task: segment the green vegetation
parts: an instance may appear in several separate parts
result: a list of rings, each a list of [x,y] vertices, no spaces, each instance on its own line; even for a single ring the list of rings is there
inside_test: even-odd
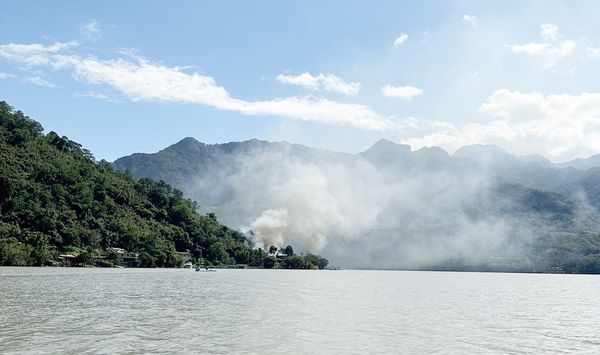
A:
[[[44,136],[42,126],[19,111],[14,111],[6,102],[0,102],[0,265],[58,265],[60,260],[76,265],[110,266],[124,264],[127,257],[135,266],[154,267],[179,267],[183,264],[184,251],[189,251],[189,256],[199,264],[212,265],[246,264],[259,267],[267,263],[267,252],[250,248],[244,235],[219,223],[214,214],[198,215],[196,203],[184,197],[182,192],[161,181],[146,179],[137,180],[128,173],[115,171],[107,161],[95,162],[91,153],[79,144],[52,132]],[[304,262],[304,267],[327,265],[310,260],[310,264]]]
[[[289,244],[286,248],[279,250],[276,246],[272,246],[269,248],[269,252],[263,261],[263,267],[266,268],[301,269],[324,269],[329,264],[328,260],[319,256],[310,253],[299,255],[294,254],[293,248]]]

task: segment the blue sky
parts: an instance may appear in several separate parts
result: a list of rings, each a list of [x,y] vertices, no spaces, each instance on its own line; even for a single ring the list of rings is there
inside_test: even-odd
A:
[[[111,160],[136,152],[155,152],[189,135],[209,144],[255,138],[291,142],[349,152],[360,152],[381,138],[410,144],[415,149],[436,144],[451,152],[464,144],[496,144],[516,154],[541,154],[556,161],[600,153],[600,96],[599,85],[600,43],[599,2],[578,1],[361,1],[217,1],[56,1],[6,2],[0,15],[0,97],[42,123],[47,131],[53,130],[83,144],[99,159]]]

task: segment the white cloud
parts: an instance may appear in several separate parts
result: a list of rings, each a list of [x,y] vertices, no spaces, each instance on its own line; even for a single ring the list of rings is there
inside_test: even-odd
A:
[[[549,119],[574,117],[575,118],[582,117],[600,119],[600,93],[582,93],[578,95],[562,94],[557,94],[545,95],[538,92],[522,93],[518,91],[511,91],[507,89],[500,89],[492,94],[480,107],[479,111],[491,116],[517,120],[528,119],[522,116],[528,116],[534,119],[539,118]]]
[[[462,20],[465,25],[468,25],[474,28],[478,28],[479,26],[479,22],[477,17],[472,15],[470,15],[464,14]]]
[[[357,95],[360,90],[360,83],[356,82],[347,82],[340,78],[334,75],[330,74],[322,77],[321,81],[324,89],[327,91],[340,93],[348,95]]]
[[[2,79],[6,79],[14,77],[14,75],[8,73],[0,72],[0,80]]]
[[[58,87],[58,86],[44,79],[39,76],[34,76],[30,77],[27,77],[22,80],[26,82],[40,86],[49,88],[53,88]]]
[[[577,46],[576,42],[571,40],[565,40],[558,42],[557,40],[561,37],[558,31],[558,26],[551,24],[542,24],[540,27],[540,35],[545,42],[531,42],[523,44],[511,45],[506,46],[515,54],[522,54],[530,56],[539,56],[544,58],[545,60],[543,67],[547,69],[555,67],[560,60],[573,54]]]
[[[95,20],[94,21],[93,19],[88,22],[80,27],[80,31],[83,36],[87,39],[91,41],[95,40],[100,36],[101,30],[99,23]]]
[[[563,42],[558,46],[554,48],[553,49],[549,54],[554,55],[560,58],[568,56],[573,53],[576,47],[576,43],[573,41],[568,40],[570,41],[565,41]]]
[[[586,49],[587,55],[587,57],[592,59],[596,59],[600,58],[600,48],[596,48],[588,46]]]
[[[408,39],[408,35],[404,33],[401,33],[394,41],[393,43],[395,47],[398,47],[405,43]]]
[[[542,24],[540,27],[540,34],[543,39],[548,40],[554,40],[558,38],[559,37],[559,33],[558,28],[556,25],[552,24]]]
[[[385,85],[387,86],[382,87],[382,94],[386,97],[395,98],[399,98],[407,101],[411,101],[414,98],[423,94],[423,90],[412,86],[406,86],[396,87],[389,85]]]
[[[211,107],[221,110],[238,112],[246,115],[259,116],[276,116],[290,119],[321,122],[329,124],[350,126],[363,129],[378,130],[402,130],[402,125],[397,121],[381,116],[364,105],[352,103],[343,103],[322,98],[306,97],[288,97],[257,101],[250,101],[234,98],[210,76],[195,72],[190,74],[180,67],[170,67],[141,58],[137,59],[123,59],[101,60],[91,56],[83,57],[76,55],[57,53],[60,49],[66,50],[71,46],[63,45],[51,50],[41,45],[11,45],[0,46],[0,55],[20,63],[38,67],[49,67],[55,70],[70,70],[76,80],[91,84],[109,86],[119,91],[125,96],[135,101],[151,101],[193,103]],[[339,83],[325,80],[322,85],[330,90],[334,90]],[[23,48],[35,48],[36,50],[18,51],[19,55],[12,55],[14,47]],[[38,57],[32,61],[27,53]]]
[[[276,78],[277,81],[287,84],[297,85],[312,90],[318,90],[320,86],[320,82],[318,77],[314,76],[307,72],[295,76],[284,74],[279,74]]]
[[[12,43],[8,44],[0,45],[0,56],[13,61],[29,66],[37,66],[49,64],[50,59],[49,54],[64,51],[78,44],[73,41],[64,43],[58,42],[47,46],[39,44],[16,44]]]
[[[326,91],[339,93],[347,95],[357,95],[360,91],[360,83],[356,82],[347,82],[333,74],[326,74],[320,73],[315,76],[307,72],[297,75],[279,74],[275,79],[281,82],[288,84],[297,85],[315,91],[322,89]]]
[[[530,56],[541,55],[545,55],[550,45],[546,43],[535,43],[531,42],[533,43],[529,43],[518,45],[511,45],[510,48],[513,53],[518,54],[525,54]]]
[[[561,160],[594,154],[600,151],[600,93],[562,94],[545,95],[537,92],[524,93],[502,89],[493,93],[479,108],[480,112],[491,117],[494,121],[483,123],[470,123],[459,126],[449,125],[421,137],[405,141],[415,148],[434,145],[442,146],[452,151],[463,145],[480,143],[497,144],[519,154],[541,153],[548,154],[555,159]]]

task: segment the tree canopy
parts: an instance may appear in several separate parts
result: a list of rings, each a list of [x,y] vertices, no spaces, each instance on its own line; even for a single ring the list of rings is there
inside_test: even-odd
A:
[[[196,202],[184,197],[182,192],[161,181],[134,178],[128,173],[114,170],[111,164],[105,161],[96,162],[90,152],[77,143],[54,132],[43,134],[43,127],[20,111],[16,111],[5,102],[0,102],[0,265],[49,265],[62,253],[77,253],[79,260],[85,263],[108,248],[115,247],[138,253],[141,266],[154,267],[170,267],[182,265],[182,257],[177,252],[189,251],[193,257],[206,264],[223,265],[238,263],[261,266],[266,255],[264,251],[250,248],[244,235],[219,223],[214,214],[198,215]]]
[[[41,125],[2,101],[0,105],[0,265],[52,265],[61,253],[72,253],[76,262],[86,265],[110,248],[120,248],[139,255],[139,265],[149,267],[170,267],[181,266],[183,260],[180,252],[188,252],[200,263],[214,265],[247,264],[254,266],[276,266],[264,261],[268,253],[260,249],[255,250],[250,247],[244,234],[220,224],[215,214],[198,215],[196,202],[184,197],[182,192],[166,183],[145,178],[138,180],[128,173],[114,170],[111,164],[105,161],[96,162],[92,154],[76,142],[54,132],[44,133]],[[103,263],[110,265],[123,259],[111,253]]]

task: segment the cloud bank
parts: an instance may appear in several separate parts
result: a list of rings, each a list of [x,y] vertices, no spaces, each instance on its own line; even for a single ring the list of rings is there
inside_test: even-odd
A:
[[[405,142],[415,147],[432,146],[442,146],[452,151],[461,146],[485,142],[502,146],[510,146],[521,151],[544,151],[557,161],[577,156],[586,156],[600,151],[600,93],[562,94],[545,95],[537,92],[524,93],[501,88],[489,96],[480,106],[478,111],[494,119],[486,123],[471,123],[459,126],[448,125],[442,129],[420,138],[409,139]]]
[[[33,68],[47,67],[55,70],[66,70],[71,71],[75,79],[88,84],[109,86],[119,91],[124,95],[134,101],[155,101],[199,104],[221,110],[236,112],[252,116],[274,116],[306,121],[313,121],[336,125],[345,125],[367,130],[401,130],[399,123],[378,114],[365,105],[339,102],[323,98],[317,98],[306,96],[276,98],[268,100],[248,101],[233,97],[211,77],[197,72],[187,73],[182,67],[171,67],[142,58],[102,60],[92,56],[81,56],[69,53],[77,42],[61,43],[57,42],[49,46],[38,44],[9,44],[0,46],[0,56],[23,65]],[[317,77],[317,84],[326,90],[352,94],[360,89],[358,83],[348,83],[332,75],[324,75]]]

